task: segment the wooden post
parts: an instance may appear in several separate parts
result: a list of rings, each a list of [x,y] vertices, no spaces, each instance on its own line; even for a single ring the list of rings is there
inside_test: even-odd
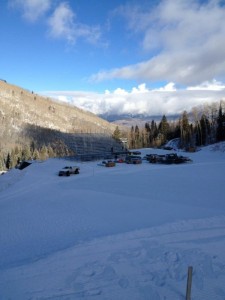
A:
[[[192,277],[193,268],[194,267],[190,266],[188,268],[188,276],[187,281],[186,296],[186,300],[191,300],[191,293]]]

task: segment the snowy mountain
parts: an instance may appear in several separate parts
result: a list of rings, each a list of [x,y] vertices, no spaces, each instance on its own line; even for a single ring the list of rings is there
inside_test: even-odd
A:
[[[60,159],[50,159],[44,162],[35,162],[23,170],[13,169],[0,177],[0,299],[22,300],[35,299],[99,299],[127,299],[131,300],[142,299],[160,300],[165,299],[185,299],[188,266],[193,266],[192,299],[217,300],[225,300],[225,203],[224,198],[225,144],[218,144],[189,154],[192,163],[173,165],[151,164],[144,160],[140,165],[117,164],[111,168],[99,166],[97,161],[82,163]],[[67,177],[58,177],[58,171],[68,164],[80,166],[80,174]],[[154,149],[140,149],[142,157],[151,153],[165,154],[169,151]],[[187,155],[179,151],[179,155]]]
[[[129,127],[138,125],[140,127],[144,127],[146,123],[151,123],[152,119],[153,120],[157,123],[159,123],[162,119],[162,115],[134,114],[121,114],[117,113],[119,114],[102,114],[98,116],[100,117],[119,126],[124,126]],[[175,115],[171,115],[167,116],[167,120],[170,121],[175,121],[179,119],[180,115],[178,114],[173,114]]]

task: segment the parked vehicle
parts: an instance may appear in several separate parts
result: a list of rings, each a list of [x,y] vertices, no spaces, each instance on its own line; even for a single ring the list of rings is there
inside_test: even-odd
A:
[[[171,153],[169,154],[161,155],[153,154],[147,155],[146,158],[150,163],[154,163],[171,164],[177,164],[189,162],[193,162],[192,161],[189,157],[179,156],[175,153]]]
[[[160,156],[156,154],[147,154],[145,157],[145,159],[151,163],[155,163],[159,162],[159,158]]]
[[[126,157],[125,162],[128,164],[141,164],[142,162],[142,158],[139,156],[132,156],[130,155]]]
[[[139,151],[128,151],[128,155],[141,155],[141,152]]]
[[[80,168],[76,166],[67,166],[65,167],[59,171],[58,175],[61,176],[70,176],[72,174],[79,174],[80,170]]]
[[[99,164],[97,165],[108,167],[114,167],[116,165],[115,162],[110,160],[106,161],[105,160],[103,161]]]
[[[105,166],[108,167],[115,167],[115,165],[116,165],[114,161],[110,161],[106,162]]]
[[[126,161],[122,158],[118,158],[113,161],[116,163],[124,163]]]

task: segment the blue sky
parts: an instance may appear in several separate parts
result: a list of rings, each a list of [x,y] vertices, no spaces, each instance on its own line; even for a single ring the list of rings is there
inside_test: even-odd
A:
[[[178,112],[207,101],[217,101],[225,98],[225,12],[224,1],[214,0],[205,1],[191,0],[126,1],[122,0],[109,1],[105,0],[72,0],[68,1],[54,0],[0,0],[0,34],[1,38],[0,57],[0,78],[9,82],[39,93],[43,93],[65,101],[69,101],[82,108],[98,113],[110,112],[135,113],[167,113]]]

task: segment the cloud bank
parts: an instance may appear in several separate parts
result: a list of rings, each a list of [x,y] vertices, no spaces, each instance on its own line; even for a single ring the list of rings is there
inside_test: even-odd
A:
[[[141,62],[114,69],[99,72],[91,76],[91,80],[98,82],[111,79],[132,79],[152,82],[160,80],[170,82],[170,81],[186,85],[195,85],[205,81],[224,77],[225,73],[225,10],[225,6],[220,4],[220,1],[212,0],[201,2],[192,0],[188,1],[184,0],[161,0],[157,6],[152,7],[127,5],[121,7],[116,10],[115,14],[119,15],[126,19],[130,34],[141,36],[141,48],[143,52],[149,55],[149,59]]]
[[[133,42],[129,50],[133,58],[133,64],[127,65],[117,68],[116,63],[121,63],[120,56],[111,58],[115,68],[93,74],[90,79],[95,82],[108,80],[115,79],[135,80],[139,82],[146,82],[135,87],[129,91],[119,88],[113,91],[106,91],[102,93],[75,91],[59,91],[45,92],[45,94],[70,103],[97,114],[123,114],[170,115],[188,110],[197,105],[207,102],[218,101],[225,98],[225,87],[221,82],[225,77],[225,7],[220,0],[163,0],[159,1],[146,1],[140,5],[138,1],[124,2],[129,4],[116,7],[111,15],[118,22],[118,17],[125,21],[128,33]],[[82,40],[92,44],[99,43],[101,36],[101,28],[97,26],[92,26],[79,22],[75,13],[67,1],[56,0],[10,0],[11,5],[22,12],[24,18],[31,22],[37,22],[42,17],[48,27],[49,37],[56,39],[62,39],[73,45]],[[166,86],[156,89],[147,87],[148,84],[154,86],[155,82],[168,82]],[[121,33],[121,40],[124,36],[123,28],[120,26],[121,32],[117,32],[117,38]],[[144,61],[137,61],[137,57],[146,57]],[[112,19],[111,27],[120,23],[114,24]],[[183,89],[177,89],[177,86],[183,86]]]
[[[158,89],[150,89],[146,87],[146,84],[141,84],[137,87],[133,87],[131,91],[127,91],[123,89],[119,88],[111,92],[108,90],[101,94],[100,93],[76,91],[50,91],[41,93],[45,95],[66,102],[70,103],[78,107],[92,112],[99,115],[104,114],[112,115],[133,114],[135,115],[140,114],[151,116],[166,114],[167,116],[181,113],[185,110],[190,111],[193,107],[207,103],[211,103],[225,99],[225,85],[215,80],[211,82],[205,82],[198,86],[194,86],[179,90],[176,88],[174,83],[169,83],[165,86]]]

